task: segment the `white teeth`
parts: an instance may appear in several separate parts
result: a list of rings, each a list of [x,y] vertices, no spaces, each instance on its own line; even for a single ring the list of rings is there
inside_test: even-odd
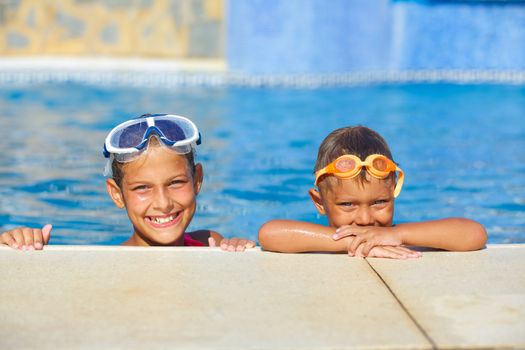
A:
[[[172,221],[174,218],[174,216],[167,216],[169,217],[160,218],[158,217],[152,218],[152,222],[153,221],[158,224],[163,224]]]

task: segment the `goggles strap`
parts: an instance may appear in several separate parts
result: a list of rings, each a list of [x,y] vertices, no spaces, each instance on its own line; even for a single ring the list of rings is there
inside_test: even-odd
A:
[[[394,193],[394,197],[397,198],[397,197],[400,193],[403,186],[404,178],[404,174],[402,170],[398,168],[395,169],[398,171]]]
[[[112,165],[114,160],[114,154],[111,153],[109,157],[106,161],[103,174],[105,177],[109,178],[113,177],[112,169]]]

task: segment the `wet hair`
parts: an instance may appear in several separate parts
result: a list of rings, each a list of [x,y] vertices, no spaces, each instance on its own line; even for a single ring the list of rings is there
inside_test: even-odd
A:
[[[360,126],[346,127],[340,128],[333,131],[324,139],[319,148],[316,162],[314,168],[314,173],[319,170],[325,167],[339,157],[343,155],[354,155],[363,160],[368,156],[374,154],[380,154],[385,156],[394,161],[389,147],[387,143],[383,137],[373,130],[367,127],[358,125]],[[361,182],[366,182],[366,169],[363,168],[360,173],[360,177]],[[395,179],[395,173],[392,173],[390,178]],[[323,179],[320,179],[319,183],[323,183]]]
[[[112,177],[116,184],[117,184],[120,189],[124,175],[124,167],[127,163],[118,162],[116,159],[113,159],[112,164],[111,162]],[[192,148],[192,151],[185,154],[180,154],[185,157],[187,161],[187,165],[193,178],[195,171],[195,153]],[[149,149],[151,147],[163,147],[155,135],[151,135],[148,139],[148,143],[145,149]]]

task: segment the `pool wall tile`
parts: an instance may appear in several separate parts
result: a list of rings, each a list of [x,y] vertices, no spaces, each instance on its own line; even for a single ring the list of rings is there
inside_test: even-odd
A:
[[[391,60],[398,69],[525,69],[525,5],[476,5],[462,4],[428,5],[417,3],[408,3],[395,8],[394,21],[396,25],[399,38],[393,35],[392,42]]]
[[[230,0],[228,10],[228,61],[232,70],[247,71],[258,73],[305,72],[337,72],[358,69],[373,69],[387,66],[390,42],[389,30],[392,16],[387,2],[379,1],[356,2],[352,1],[331,1],[328,7],[324,1],[311,0],[307,1],[244,1]]]
[[[227,9],[228,27],[228,63],[233,71],[260,73],[318,73],[381,70],[417,70],[446,69],[469,70],[483,69],[498,70],[520,70],[525,68],[525,5],[521,3],[506,4],[471,2],[421,2],[376,0],[363,2],[358,0],[330,1],[330,7],[322,0],[257,1],[229,0]]]
[[[0,2],[0,56],[9,57],[83,57],[156,58],[191,61],[202,59],[212,59],[224,62],[232,73],[251,74],[331,74],[378,71],[437,70],[474,70],[507,71],[525,70],[525,2],[447,1],[335,0],[162,0],[155,1],[137,0],[19,0]]]

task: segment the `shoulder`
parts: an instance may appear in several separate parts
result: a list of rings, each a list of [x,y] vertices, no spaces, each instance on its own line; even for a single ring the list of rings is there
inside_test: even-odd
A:
[[[218,233],[218,232],[210,230],[199,230],[191,232],[186,232],[185,235],[187,235],[193,239],[198,241],[206,245],[207,247],[208,243],[208,239],[211,237],[218,241],[222,240],[223,236]]]

